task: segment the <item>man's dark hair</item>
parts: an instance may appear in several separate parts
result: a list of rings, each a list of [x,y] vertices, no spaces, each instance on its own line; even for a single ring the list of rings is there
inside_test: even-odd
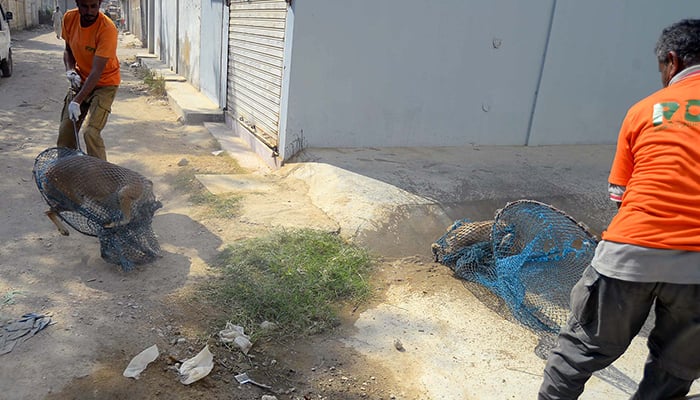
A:
[[[667,55],[670,51],[674,51],[685,67],[700,64],[700,19],[685,19],[664,28],[656,45],[655,50],[659,62],[663,63],[667,63]]]

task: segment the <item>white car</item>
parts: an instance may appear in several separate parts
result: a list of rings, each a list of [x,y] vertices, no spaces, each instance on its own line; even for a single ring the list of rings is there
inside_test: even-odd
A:
[[[5,11],[0,3],[0,71],[3,77],[9,77],[12,73],[12,62],[11,39],[9,23],[12,18],[12,12],[5,12]]]

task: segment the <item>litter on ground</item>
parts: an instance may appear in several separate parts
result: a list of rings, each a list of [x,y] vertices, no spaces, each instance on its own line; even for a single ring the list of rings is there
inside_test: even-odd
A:
[[[154,345],[144,350],[134,357],[123,372],[123,376],[129,378],[133,378],[138,379],[141,372],[145,370],[148,365],[152,362],[156,360],[159,355],[159,351],[156,345]]]
[[[10,321],[6,323],[0,322],[0,355],[6,354],[12,351],[17,346],[33,336],[46,327],[52,324],[51,316],[33,313],[23,314],[22,317],[14,321]]]

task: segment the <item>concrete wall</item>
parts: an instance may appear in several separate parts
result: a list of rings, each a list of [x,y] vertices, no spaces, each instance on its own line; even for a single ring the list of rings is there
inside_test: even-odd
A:
[[[10,4],[14,7],[14,1],[6,0],[0,0],[0,4],[5,12],[11,12],[13,13],[13,20],[9,22],[11,29],[14,29],[14,21],[15,17],[14,15],[16,12],[14,8],[10,8]]]
[[[226,65],[226,58],[223,52],[224,44],[224,21],[228,22],[228,18],[224,18],[224,5],[222,0],[212,0],[201,3],[201,45],[198,62],[199,72],[199,87],[202,92],[217,104],[223,108],[225,104],[225,95],[222,91],[222,79],[225,79],[225,73],[222,67]]]
[[[446,0],[441,1],[417,0],[351,1],[299,0],[293,2],[294,23],[285,143],[301,139],[311,147],[393,146],[439,146],[469,144],[524,144],[548,32],[553,0],[486,0],[478,1]]]
[[[179,5],[177,18],[178,24],[178,34],[177,38],[178,42],[177,73],[186,78],[197,88],[199,88],[199,70],[200,48],[201,44],[200,40],[201,18],[201,0],[178,0]]]
[[[2,2],[3,7],[6,12],[12,12],[13,18],[9,24],[11,30],[22,30],[39,25],[39,11],[42,5],[41,0],[8,0]]]
[[[125,17],[127,28],[131,33],[144,43],[145,43],[144,29],[145,25],[144,16],[142,10],[146,9],[142,6],[140,1],[131,1],[126,11]]]
[[[222,44],[223,6],[222,0],[214,0],[203,2],[199,0],[165,0],[152,2],[151,0],[132,0],[130,5],[139,4],[144,11],[140,13],[139,24],[143,24],[141,37],[143,42],[173,71],[184,77],[195,87],[210,96],[218,103],[221,85]],[[204,68],[206,85],[202,86],[202,68]],[[152,3],[152,11],[147,7]]]
[[[614,1],[598,0],[579,1],[571,0],[558,0],[556,6],[551,36],[535,111],[529,144],[533,145],[554,144],[612,144],[616,142],[619,127],[627,109],[634,103],[662,87],[654,50],[656,42],[662,29],[672,23],[684,18],[700,18],[700,2],[637,0]]]
[[[144,39],[142,43],[149,53],[153,53],[155,49],[155,0],[143,0],[142,3],[142,7],[145,7],[145,20]]]
[[[653,48],[661,28],[681,18],[700,17],[700,3],[683,1],[621,0],[615,2],[563,0],[355,0],[294,0],[289,10],[280,131],[280,155],[285,160],[303,147],[345,147],[489,145],[538,145],[588,143],[614,143],[619,125],[627,107],[660,87]],[[229,22],[224,0],[155,0],[153,48],[162,61],[221,106],[225,106],[225,36],[221,35]],[[132,4],[149,0],[129,0]]]
[[[281,132],[287,158],[302,144],[309,147],[400,146],[499,145],[541,145],[571,143],[613,143],[627,107],[661,86],[652,49],[662,27],[681,18],[700,17],[700,2],[637,0],[604,1],[548,0],[441,0],[330,1],[326,0],[294,0],[291,11],[294,19],[285,132]]]
[[[163,19],[163,1],[157,1],[154,3],[153,18],[153,28],[152,26],[153,34],[152,53],[160,58],[160,60],[164,60],[164,47],[163,39],[164,27],[162,23]],[[149,27],[149,32],[151,29]]]
[[[157,49],[156,53],[162,61],[174,71],[177,67],[178,28],[178,0],[164,0],[156,2],[156,32],[157,40],[156,45]]]

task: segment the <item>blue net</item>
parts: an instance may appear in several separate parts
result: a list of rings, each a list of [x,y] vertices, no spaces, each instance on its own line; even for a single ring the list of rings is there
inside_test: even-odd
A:
[[[126,271],[130,270],[136,265],[151,262],[160,256],[160,247],[151,226],[154,213],[163,205],[156,200],[152,190],[152,182],[136,172],[94,157],[88,156],[78,150],[57,147],[45,150],[36,157],[33,172],[37,186],[52,212],[78,232],[99,238],[102,258],[111,263],[119,265]]]
[[[549,205],[531,200],[521,200],[508,204],[497,212],[493,221],[472,222],[466,219],[456,221],[441,238],[431,246],[437,261],[453,269],[456,276],[483,286],[503,300],[514,317],[528,327],[538,331],[556,333],[567,320],[569,312],[569,297],[571,289],[593,257],[597,240],[587,227],[561,211]]]

